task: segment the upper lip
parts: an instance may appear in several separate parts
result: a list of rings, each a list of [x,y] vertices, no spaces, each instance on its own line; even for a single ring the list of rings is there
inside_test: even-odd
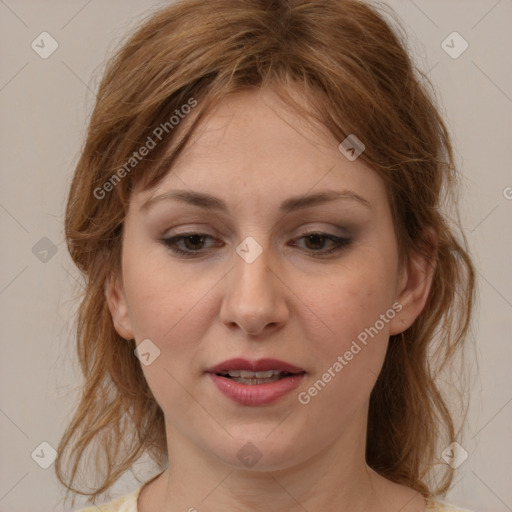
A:
[[[254,371],[252,372],[274,370],[292,373],[298,373],[305,372],[305,370],[301,368],[280,360],[269,358],[260,359],[256,361],[252,361],[242,358],[233,358],[220,363],[206,370],[208,373],[214,373],[227,372],[231,370],[239,370]]]

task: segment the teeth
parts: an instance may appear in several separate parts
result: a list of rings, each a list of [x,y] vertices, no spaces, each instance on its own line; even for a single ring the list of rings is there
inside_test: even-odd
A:
[[[244,384],[251,385],[255,385],[269,383],[274,382],[280,380],[280,377],[277,375],[273,375],[272,377],[259,379],[260,378],[245,378],[241,377],[237,378],[234,378],[233,381]]]
[[[231,370],[226,373],[231,377],[236,378],[240,377],[248,379],[255,378],[259,379],[264,378],[270,378],[274,376],[278,376],[283,372],[276,370],[261,371],[255,372],[243,370]]]
[[[269,378],[275,375],[279,375],[281,372],[279,371],[269,370],[267,371],[261,371],[255,372],[256,378]]]

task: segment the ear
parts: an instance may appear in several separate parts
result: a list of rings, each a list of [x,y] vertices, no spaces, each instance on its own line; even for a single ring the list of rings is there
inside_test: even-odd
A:
[[[429,237],[429,244],[432,249],[430,258],[420,254],[416,253],[410,258],[409,262],[400,269],[399,276],[397,282],[397,292],[396,301],[403,307],[390,322],[390,335],[400,334],[412,325],[423,309],[427,301],[432,284],[435,268],[436,238],[432,233]]]
[[[127,302],[125,297],[124,288],[120,278],[116,274],[112,272],[107,279],[105,283],[104,290],[106,299],[111,315],[114,326],[118,334],[123,338],[127,340],[134,339],[134,334],[128,312]]]

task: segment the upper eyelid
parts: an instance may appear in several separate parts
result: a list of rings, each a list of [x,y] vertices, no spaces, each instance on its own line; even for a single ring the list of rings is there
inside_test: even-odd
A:
[[[198,230],[183,231],[185,232],[173,233],[168,235],[164,235],[158,238],[163,240],[167,240],[181,238],[185,238],[191,236],[197,235],[214,239],[218,239],[218,237],[209,233]],[[333,233],[328,230],[309,228],[292,237],[295,238],[300,238],[308,235],[312,235],[316,234],[319,235],[330,236],[340,238],[347,238],[351,236],[351,234],[347,232],[338,234]]]
[[[324,227],[316,227],[306,226],[308,227],[295,228],[292,230],[287,230],[287,234],[299,230],[299,233],[310,232],[328,234],[334,236],[349,236],[356,226],[352,222],[336,223],[340,225],[336,225],[332,222],[313,221],[310,219],[300,219],[301,222],[312,224],[324,224]],[[192,226],[188,228],[184,228],[179,226],[175,226],[166,230],[165,233],[174,229],[185,229],[181,232],[174,232],[164,237],[168,237],[195,234],[207,235],[209,236],[216,237],[217,235],[210,234],[207,227],[203,228],[200,222],[197,226]],[[223,229],[219,230],[214,230],[219,232],[221,236],[225,236],[226,234]],[[330,232],[333,230],[339,230],[340,233]],[[326,225],[330,225],[330,227],[325,227]]]

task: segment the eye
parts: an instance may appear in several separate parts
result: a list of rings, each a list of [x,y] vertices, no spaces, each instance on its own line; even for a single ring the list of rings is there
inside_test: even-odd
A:
[[[199,233],[187,233],[182,235],[178,235],[173,237],[161,239],[162,243],[170,248],[174,253],[192,258],[195,254],[199,254],[200,246],[204,244],[204,240],[212,237],[208,235]],[[185,243],[185,250],[177,246],[181,243]]]
[[[339,251],[348,246],[351,242],[350,238],[336,236],[328,233],[312,231],[308,231],[296,240],[300,240],[304,239],[308,250],[312,247],[324,246],[326,241],[334,242],[330,249],[317,250],[311,249],[312,256],[317,257],[321,257]]]
[[[321,257],[343,249],[351,243],[351,238],[339,237],[325,232],[308,231],[295,240],[305,240],[306,249],[305,250],[315,257]],[[209,235],[201,233],[187,233],[162,239],[160,241],[174,253],[178,255],[191,258],[199,256],[205,253],[204,249],[205,240],[214,238]],[[322,249],[318,246],[324,246],[328,240],[334,244],[328,249]]]

